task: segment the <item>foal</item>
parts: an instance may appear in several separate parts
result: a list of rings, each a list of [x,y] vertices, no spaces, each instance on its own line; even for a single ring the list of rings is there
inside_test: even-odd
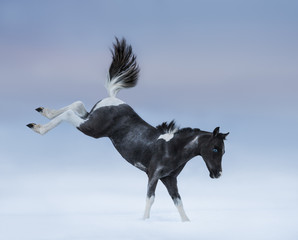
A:
[[[78,101],[70,105],[58,110],[54,110],[40,107],[35,110],[52,121],[43,125],[31,123],[26,125],[36,132],[43,135],[63,121],[69,122],[86,135],[96,138],[105,137],[109,137],[115,147],[124,159],[147,174],[148,179],[146,207],[143,219],[149,218],[151,207],[154,201],[156,187],[159,179],[165,185],[179,212],[182,221],[189,221],[184,211],[180,195],[179,196],[177,185],[177,177],[189,160],[198,155],[202,156],[210,173],[210,178],[217,178],[221,176],[222,170],[221,163],[223,155],[225,151],[224,145],[224,141],[228,133],[224,134],[219,132],[219,127],[215,128],[213,132],[208,132],[190,128],[178,129],[173,121],[169,123],[164,123],[156,127],[151,126],[146,122],[128,105],[116,97],[120,89],[133,87],[137,84],[139,68],[136,62],[136,58],[132,51],[131,46],[126,44],[125,38],[120,41],[116,38],[116,42],[113,46],[112,57],[112,62],[109,69],[109,73],[106,82],[106,86],[109,96],[95,104],[91,111],[87,112],[82,102]]]

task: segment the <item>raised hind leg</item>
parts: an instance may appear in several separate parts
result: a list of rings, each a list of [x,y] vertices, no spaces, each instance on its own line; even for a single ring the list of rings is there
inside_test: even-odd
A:
[[[75,112],[78,116],[83,117],[87,116],[88,113],[84,105],[81,101],[77,101],[67,106],[57,110],[40,107],[36,109],[35,110],[41,114],[49,119],[52,119],[67,111],[67,110],[71,110]]]
[[[177,208],[180,215],[181,219],[183,222],[188,221],[190,221],[185,212],[183,206],[181,198],[178,192],[177,182],[177,178],[176,177],[168,176],[160,179],[166,187],[169,193],[169,194],[173,200],[174,203]]]
[[[27,126],[36,132],[43,135],[44,134],[55,127],[63,121],[66,121],[72,124],[76,127],[78,127],[83,123],[86,121],[86,120],[81,117],[77,115],[77,113],[70,109],[68,109],[53,119],[48,123],[43,125],[32,123],[28,124]]]

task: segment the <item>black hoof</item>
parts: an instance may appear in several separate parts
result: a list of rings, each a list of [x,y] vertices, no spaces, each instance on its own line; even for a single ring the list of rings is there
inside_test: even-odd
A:
[[[30,128],[33,128],[36,124],[35,123],[32,123],[25,125]]]
[[[42,112],[44,108],[43,107],[40,107],[35,109],[37,112]]]

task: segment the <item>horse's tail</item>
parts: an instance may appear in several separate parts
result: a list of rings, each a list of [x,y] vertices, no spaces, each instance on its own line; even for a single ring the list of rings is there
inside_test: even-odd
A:
[[[111,50],[112,54],[112,62],[110,66],[108,75],[105,86],[108,92],[111,97],[115,97],[120,90],[124,88],[129,88],[133,87],[137,84],[139,72],[139,67],[136,62],[136,56],[133,54],[131,45],[127,45],[126,41],[123,37],[120,42],[116,37],[116,43],[113,44],[113,49]]]

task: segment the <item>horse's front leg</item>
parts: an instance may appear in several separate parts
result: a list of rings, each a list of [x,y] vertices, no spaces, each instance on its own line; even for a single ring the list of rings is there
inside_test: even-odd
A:
[[[87,116],[88,114],[87,110],[86,110],[84,105],[81,101],[77,101],[67,106],[57,110],[45,108],[43,107],[36,108],[35,110],[41,114],[42,115],[49,119],[52,119],[67,111],[67,110],[71,110],[75,112],[78,116],[83,117]]]
[[[173,200],[174,203],[177,208],[180,215],[181,219],[183,222],[188,221],[190,221],[185,212],[183,206],[181,198],[178,191],[177,183],[177,179],[176,177],[168,176],[160,179],[166,187],[169,193],[169,194]]]
[[[27,126],[36,132],[42,135],[46,133],[55,127],[63,121],[66,121],[72,124],[76,127],[78,128],[81,124],[85,122],[86,120],[77,115],[73,110],[66,110],[66,111],[59,115],[48,123],[43,125],[32,123],[28,124]]]

